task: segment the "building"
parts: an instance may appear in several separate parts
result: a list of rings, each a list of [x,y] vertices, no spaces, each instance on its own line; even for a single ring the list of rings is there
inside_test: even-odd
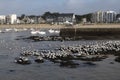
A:
[[[92,14],[92,22],[95,23],[114,23],[116,20],[116,12],[112,11],[99,11]]]
[[[82,18],[82,23],[85,24],[87,23],[87,19],[86,18]]]
[[[51,24],[55,24],[56,23],[58,19],[58,15],[56,16],[52,15],[54,14],[50,14],[45,17],[46,23]]]
[[[116,22],[120,23],[120,14],[117,14],[116,19],[118,20]]]
[[[0,15],[0,24],[5,24],[6,22],[6,16],[4,15]]]
[[[106,14],[106,19],[107,23],[112,23],[116,21],[116,14],[117,16],[116,12],[112,11],[107,11]]]
[[[67,14],[59,14],[58,18],[56,19],[58,19],[57,22],[59,24],[72,24],[72,26],[75,22],[76,21],[75,16],[73,13],[69,13]]]
[[[6,17],[6,24],[16,24],[17,22],[17,15],[16,14],[12,14],[7,16]]]
[[[106,22],[106,12],[102,11],[99,11],[92,14],[92,22],[95,23],[102,23]]]
[[[46,21],[46,23],[55,24],[72,24],[73,25],[76,21],[75,15],[72,13],[65,13],[59,14],[60,13],[57,14],[53,14],[47,15],[45,19]]]
[[[45,21],[40,15],[38,18],[38,24],[44,24],[45,22]]]

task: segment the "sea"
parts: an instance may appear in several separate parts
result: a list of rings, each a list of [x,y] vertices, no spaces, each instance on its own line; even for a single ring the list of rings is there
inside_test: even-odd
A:
[[[23,40],[22,38],[33,36],[30,32],[31,32],[31,30],[21,31],[16,31],[18,32],[12,31],[7,31],[6,33],[4,29],[3,31],[5,32],[0,33],[0,80],[120,80],[120,63],[114,61],[115,57],[116,56],[111,55],[106,59],[102,60],[104,61],[95,62],[95,64],[97,65],[93,66],[85,64],[84,65],[84,61],[75,61],[79,63],[79,66],[75,68],[62,67],[61,68],[57,62],[56,64],[47,60],[43,63],[37,63],[32,60],[32,64],[27,65],[23,65],[15,63],[14,61],[16,57],[20,56],[20,52],[21,53],[26,50],[37,50],[46,49],[51,50],[57,48],[58,48],[62,45],[67,45],[65,46],[74,45],[80,44],[78,45],[90,44],[94,44],[101,43],[107,41],[111,41],[109,40],[88,40],[70,41],[63,41],[65,42],[57,41],[40,41],[36,42],[28,40]],[[42,30],[45,31],[47,33],[46,35],[60,35],[58,34],[48,33],[48,30]],[[113,63],[115,64],[111,64],[111,62]],[[41,35],[44,36],[46,36],[45,35]]]

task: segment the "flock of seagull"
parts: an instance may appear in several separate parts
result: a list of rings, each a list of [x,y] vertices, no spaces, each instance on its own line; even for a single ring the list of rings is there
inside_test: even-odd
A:
[[[38,57],[34,60],[36,61],[36,60],[40,62],[42,62],[45,60],[43,59],[48,59],[53,60],[60,59],[65,58],[63,59],[67,58],[66,59],[70,57],[74,58],[75,59],[77,57],[84,56],[88,56],[88,57],[92,55],[97,55],[106,54],[104,55],[111,54],[115,54],[115,53],[120,51],[120,41],[106,41],[106,42],[90,45],[88,44],[84,45],[80,45],[76,44],[76,46],[67,46],[63,45],[59,48],[57,48],[53,50],[41,50],[31,51],[27,50],[22,52],[24,53],[20,53],[22,54],[20,55],[24,57],[19,57],[19,58],[15,60],[15,62],[20,63],[28,63],[30,60],[26,57],[29,56],[36,56]]]

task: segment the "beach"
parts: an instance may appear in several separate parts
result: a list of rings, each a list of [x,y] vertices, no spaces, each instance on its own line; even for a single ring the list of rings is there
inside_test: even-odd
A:
[[[50,28],[54,29],[67,28],[120,28],[120,24],[90,24],[86,25],[88,24],[85,25],[81,24],[77,24],[73,26],[57,25],[43,24],[16,24],[12,25],[0,25],[0,29],[9,28],[19,28],[17,29],[22,28],[34,28],[38,29],[36,28],[42,29],[40,28],[45,29],[50,29]]]
[[[19,28],[17,29],[25,28],[29,29],[29,28],[42,29],[46,29],[50,28],[55,29],[64,28],[66,26],[61,25],[57,25],[43,24],[15,24],[13,25],[0,25],[1,30],[2,29],[7,28]]]

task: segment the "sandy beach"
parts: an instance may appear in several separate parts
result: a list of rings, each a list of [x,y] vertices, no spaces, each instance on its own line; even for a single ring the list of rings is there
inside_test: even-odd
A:
[[[49,28],[55,29],[64,28],[66,26],[61,25],[57,25],[43,24],[18,24],[14,25],[0,25],[0,29],[9,28],[19,28],[17,29],[22,28],[37,28],[35,29],[39,28],[40,30],[40,28],[44,29]]]
[[[87,25],[79,24],[72,26],[58,25],[42,24],[18,24],[14,25],[0,25],[0,29],[7,28],[46,28],[44,29],[49,28],[55,29],[66,28],[74,28],[72,27],[77,28],[120,28],[120,24],[97,24]]]

